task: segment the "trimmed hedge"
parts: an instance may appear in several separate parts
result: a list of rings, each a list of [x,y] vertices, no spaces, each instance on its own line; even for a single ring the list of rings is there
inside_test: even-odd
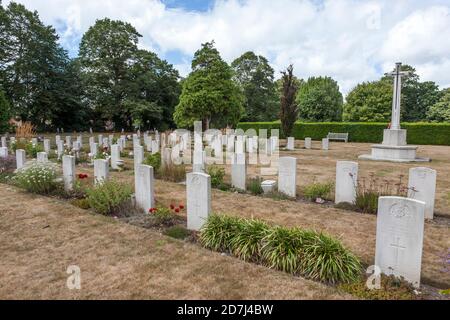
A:
[[[381,143],[383,138],[383,130],[387,128],[388,123],[371,123],[367,122],[363,123],[353,122],[326,122],[314,123],[296,122],[293,131],[293,136],[297,139],[303,139],[310,136],[313,140],[319,140],[327,136],[328,132],[343,133],[349,133],[349,142],[358,142]],[[450,123],[401,123],[402,128],[407,129],[407,140],[408,144],[428,145],[450,145]],[[258,131],[261,129],[267,129],[270,137],[270,129],[279,129],[281,137],[283,137],[279,120],[274,122],[245,122],[239,123],[237,127],[245,131],[252,128]]]

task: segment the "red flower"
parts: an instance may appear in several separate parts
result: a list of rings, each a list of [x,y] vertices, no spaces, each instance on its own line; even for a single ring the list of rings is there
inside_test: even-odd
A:
[[[184,209],[184,205],[180,204],[179,207],[180,209]]]
[[[180,208],[175,208],[175,212],[177,213],[180,212]]]
[[[171,208],[173,210],[175,207],[172,203],[170,206],[170,210]]]
[[[86,174],[81,173],[79,174],[78,175],[79,180],[80,179],[84,179],[88,177],[88,175]]]
[[[157,211],[157,208],[150,208],[149,211],[149,213],[152,213]]]

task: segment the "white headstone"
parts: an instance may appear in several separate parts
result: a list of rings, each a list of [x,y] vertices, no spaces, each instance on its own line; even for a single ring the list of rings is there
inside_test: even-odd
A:
[[[70,136],[66,136],[66,144],[68,148],[71,148],[72,144],[72,137]]]
[[[294,150],[295,146],[295,138],[293,137],[288,137],[287,140],[287,144],[286,149],[289,150]]]
[[[73,185],[75,178],[75,156],[65,155],[62,157],[63,177],[64,183],[64,187],[66,191],[69,191],[73,189]]]
[[[402,277],[416,287],[420,286],[421,263],[423,244],[424,218],[425,203],[417,200],[399,197],[380,197],[378,202],[375,265],[379,267],[384,274]]]
[[[358,171],[358,163],[349,161],[337,161],[336,166],[336,174],[335,197],[335,204],[345,202],[354,204],[356,199],[356,194]]]
[[[111,168],[117,170],[119,169],[120,153],[119,145],[117,144],[115,144],[111,146]]]
[[[135,149],[133,154],[134,160],[135,186],[135,190],[139,189],[138,188],[139,181],[138,180],[138,175],[135,173],[138,171],[139,165],[141,165],[144,159],[144,151],[143,146],[138,145],[134,147],[136,148]]]
[[[137,170],[135,173],[137,183],[135,192],[136,202],[137,207],[143,209],[144,213],[148,213],[150,208],[152,208],[155,206],[154,197],[154,178],[153,167],[146,165],[141,164],[137,166]]]
[[[44,150],[48,155],[50,152],[50,140],[48,139],[44,139],[43,144],[44,142]]]
[[[435,170],[429,168],[423,167],[417,167],[415,168],[410,168],[409,172],[408,193],[408,198],[416,199],[425,203],[425,219],[433,219],[434,211],[435,198],[436,186],[436,182],[437,174]]]
[[[17,149],[16,152],[16,168],[19,169],[23,167],[25,165],[26,161],[26,154],[25,150],[21,149]]]
[[[0,157],[7,157],[8,155],[8,148],[6,147],[0,147]]]
[[[305,137],[305,148],[307,149],[311,149],[312,143],[312,142],[311,138],[307,137],[306,139]]]
[[[193,156],[193,172],[204,172],[205,169],[206,153],[205,151],[195,150]]]
[[[57,143],[57,153],[58,159],[62,159],[61,158],[64,153],[64,142],[62,140],[58,140]]]
[[[186,183],[187,227],[190,230],[199,231],[208,218],[211,212],[211,177],[205,173],[193,172],[187,174]]]
[[[40,162],[46,162],[48,161],[48,157],[46,152],[38,152],[37,155],[37,161]]]
[[[296,169],[297,159],[294,157],[280,157],[279,160],[278,184],[278,191],[290,197],[296,197]]]
[[[245,153],[235,153],[234,156],[233,161],[231,167],[231,180],[232,186],[238,189],[242,190],[246,190],[246,180],[247,176],[246,163],[246,157]]]
[[[1,139],[1,147],[7,147],[7,141],[5,136],[2,136]]]
[[[238,135],[237,137],[236,135],[235,149],[235,153],[244,153],[244,139],[242,135]]]
[[[98,151],[98,144],[94,142],[95,143],[90,144],[90,152],[93,158],[94,157],[97,155]]]
[[[109,178],[109,161],[104,159],[95,159],[94,162],[94,180],[95,184],[103,183],[103,182],[108,180]]]
[[[159,145],[157,140],[152,140],[151,153],[154,154],[158,153],[159,151]]]
[[[327,138],[323,138],[322,141],[322,149],[325,150],[329,150],[329,139]]]

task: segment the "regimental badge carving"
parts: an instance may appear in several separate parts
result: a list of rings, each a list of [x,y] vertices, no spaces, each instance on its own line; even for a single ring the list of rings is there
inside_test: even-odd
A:
[[[401,204],[393,204],[390,209],[390,215],[396,218],[402,218],[408,216],[409,216],[409,212],[410,210],[408,207],[408,206]]]

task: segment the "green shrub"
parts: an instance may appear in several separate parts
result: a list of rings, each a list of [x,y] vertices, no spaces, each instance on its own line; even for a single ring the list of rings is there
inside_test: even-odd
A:
[[[307,199],[311,201],[315,201],[317,198],[328,199],[330,198],[330,195],[333,188],[334,184],[330,182],[325,183],[321,183],[315,182],[305,187],[303,191],[303,194]]]
[[[170,208],[162,207],[157,207],[152,210],[153,217],[155,218],[157,224],[164,225],[172,225],[175,219],[175,215],[171,209]]]
[[[211,186],[214,188],[224,188],[224,181],[225,171],[223,168],[216,166],[208,166],[207,169],[207,174],[209,174],[211,178]]]
[[[240,218],[223,215],[211,215],[206,222],[203,227],[201,231],[200,239],[200,243],[205,247],[217,251],[227,251],[231,249],[231,240],[234,235],[239,228],[239,224],[243,221]]]
[[[87,198],[90,207],[96,212],[105,215],[111,215],[118,212],[124,204],[128,202],[132,194],[132,189],[129,185],[125,184],[119,183],[113,180],[109,180],[98,184],[93,187],[86,190]]]
[[[212,250],[229,252],[244,260],[258,262],[263,264],[270,268],[281,270],[293,274],[299,274],[311,279],[329,283],[346,283],[359,280],[361,272],[361,265],[357,257],[348,250],[337,240],[324,234],[313,231],[304,230],[297,228],[287,228],[278,226],[272,227],[261,221],[251,220],[223,215],[211,215],[201,230],[199,238],[201,245]]]
[[[258,177],[254,177],[256,178],[250,178],[247,183],[247,188],[250,193],[254,195],[259,195],[263,193],[263,189],[261,185],[262,181],[263,181],[262,178]]]
[[[304,276],[310,279],[332,283],[344,282],[345,283],[350,283],[358,280],[361,274],[360,272],[362,267],[360,262],[357,257],[343,246],[340,241],[324,234],[318,233],[305,237],[302,251],[302,255],[300,263],[300,273]]]
[[[383,138],[383,130],[387,128],[388,123],[358,122],[310,122],[296,122],[293,131],[291,135],[297,139],[303,139],[310,136],[313,140],[319,140],[327,136],[328,132],[349,132],[349,141],[354,142],[359,142],[380,143]],[[450,123],[402,123],[401,127],[408,130],[407,141],[409,144],[430,145],[450,145]],[[268,129],[268,136],[270,133],[270,129],[280,129],[280,121],[273,122],[243,122],[238,124],[237,127],[245,131],[249,129],[253,129],[257,130],[264,129]],[[282,136],[281,129],[279,134]]]
[[[274,227],[264,240],[265,243],[262,249],[262,257],[264,264],[271,268],[281,270],[293,274],[298,273],[301,252],[300,250],[302,246],[303,238],[302,232],[299,228],[290,229],[282,227]]]
[[[238,224],[239,230],[235,235],[235,236],[231,238],[229,246],[234,255],[240,258],[245,261],[259,261],[261,254],[261,247],[263,240],[267,235],[269,231],[269,226],[264,222],[259,220],[253,219],[241,219]]]
[[[191,235],[191,232],[181,225],[176,225],[166,229],[163,234],[171,237],[177,239],[181,239],[181,240],[185,239]]]
[[[55,163],[49,162],[39,162],[32,160],[23,167],[19,169],[13,179],[14,182],[17,186],[26,190],[29,192],[43,194],[48,194],[57,189],[59,182],[56,180],[57,176],[57,167]]]
[[[152,154],[148,154],[145,159],[144,158],[143,164],[147,165],[152,166],[155,172],[160,169],[161,163],[161,156],[159,152],[158,153]]]
[[[19,139],[12,143],[11,143],[10,147],[11,151],[15,153],[16,149],[23,149],[29,157],[36,158],[38,152],[43,152],[44,150],[43,146],[39,144],[33,145],[30,141],[23,139]]]

